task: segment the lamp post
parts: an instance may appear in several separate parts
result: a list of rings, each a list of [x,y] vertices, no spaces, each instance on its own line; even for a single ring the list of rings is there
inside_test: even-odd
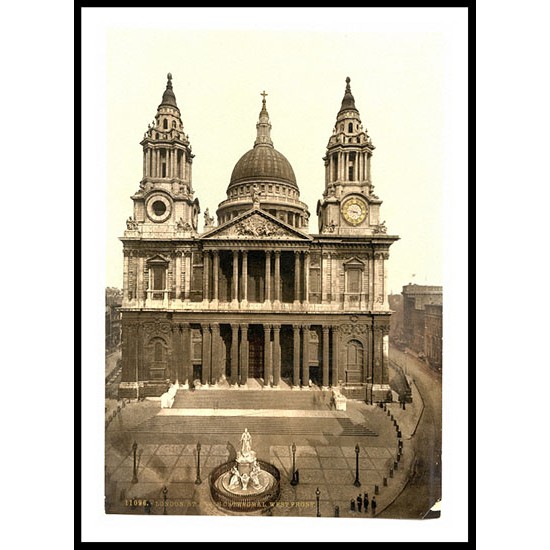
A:
[[[138,447],[137,442],[134,441],[133,446],[132,444],[133,456],[133,473],[132,482],[133,484],[138,483],[137,470],[137,461],[136,457],[137,447]]]
[[[356,459],[356,475],[354,483],[355,488],[356,487],[360,487],[362,485],[361,484],[359,480],[359,455],[360,449],[358,444],[357,443],[355,447]]]
[[[291,447],[292,453],[292,478],[290,484],[294,486],[298,484],[296,473],[295,459],[296,447],[296,446],[294,442]]]
[[[320,491],[318,487],[317,486],[316,493],[316,511],[317,509],[316,515],[317,517],[321,517],[320,510],[320,501],[319,503],[320,495]]]
[[[163,496],[163,515],[167,515],[166,502],[166,496],[168,491],[166,486],[164,486],[162,490]]]
[[[199,441],[196,446],[197,452],[197,476],[195,482],[197,485],[202,483],[202,481],[200,477],[200,457],[201,445]]]

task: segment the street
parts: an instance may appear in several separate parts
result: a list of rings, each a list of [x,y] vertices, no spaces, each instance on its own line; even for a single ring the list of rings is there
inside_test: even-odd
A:
[[[441,405],[442,401],[441,374],[434,371],[424,363],[408,353],[402,352],[391,346],[390,351],[390,360],[401,366],[414,381],[424,403],[424,409],[415,434],[412,441],[416,458],[416,462],[409,482],[401,494],[385,511],[381,513],[379,517],[392,518],[421,519],[441,496],[441,432],[442,420]]]

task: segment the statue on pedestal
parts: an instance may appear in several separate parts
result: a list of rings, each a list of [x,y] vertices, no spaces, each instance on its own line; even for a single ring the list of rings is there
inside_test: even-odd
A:
[[[251,449],[251,436],[246,427],[245,430],[242,435],[241,438],[241,453],[243,457],[246,457],[250,455]]]

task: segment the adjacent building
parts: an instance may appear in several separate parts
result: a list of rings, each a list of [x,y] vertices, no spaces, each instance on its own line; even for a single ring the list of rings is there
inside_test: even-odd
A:
[[[106,353],[110,353],[118,348],[121,342],[122,329],[120,308],[122,304],[122,293],[119,289],[109,288],[106,291],[105,314],[105,349]]]
[[[443,291],[441,286],[427,286],[410,284],[403,287],[403,329],[402,333],[405,344],[416,353],[425,357],[431,366],[440,370],[442,366],[442,321]]]
[[[192,387],[246,387],[253,378],[265,389],[299,389],[339,387],[349,397],[378,401],[391,399],[388,374],[388,337],[391,313],[387,298],[387,266],[390,245],[399,238],[390,234],[380,218],[381,199],[375,194],[371,174],[371,161],[375,147],[363,125],[348,80],[323,159],[325,176],[318,189],[322,195],[316,206],[317,225],[312,231],[308,206],[300,200],[300,189],[289,160],[275,148],[271,135],[272,128],[264,92],[255,135],[250,128],[252,148],[239,159],[230,175],[226,197],[212,216],[208,208],[204,211],[204,230],[199,231],[200,204],[197,195],[207,189],[194,189],[192,174],[194,157],[173,89],[171,74],[154,120],[143,136],[143,176],[133,199],[133,213],[122,238],[124,258],[122,318],[122,379],[119,396],[161,395],[168,379],[178,382],[182,390]],[[215,161],[214,152],[202,151],[204,161]]]

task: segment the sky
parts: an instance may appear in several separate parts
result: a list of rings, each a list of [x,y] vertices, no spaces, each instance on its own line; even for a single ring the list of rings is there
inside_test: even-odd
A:
[[[345,23],[332,30],[185,29],[185,10],[178,10],[169,26],[155,25],[151,28],[111,27],[107,30],[106,63],[107,164],[106,185],[106,285],[121,287],[123,257],[121,240],[127,217],[133,213],[130,196],[138,189],[142,173],[142,151],[140,142],[160,103],[168,71],[173,75],[173,88],[195,156],[193,166],[193,186],[203,212],[207,206],[212,213],[224,198],[232,170],[239,158],[253,146],[261,103],[260,91],[266,90],[274,147],[286,156],[293,167],[302,198],[310,209],[310,232],[317,232],[316,204],[324,190],[324,156],[345,89],[345,77],[350,76],[352,92],[363,123],[376,147],[372,160],[372,179],[382,203],[380,220],[385,220],[389,233],[401,236],[389,251],[388,291],[398,294],[407,283],[443,285],[443,203],[447,122],[445,109],[446,65],[449,47],[443,32],[373,32],[366,23],[365,30],[346,31]]]

